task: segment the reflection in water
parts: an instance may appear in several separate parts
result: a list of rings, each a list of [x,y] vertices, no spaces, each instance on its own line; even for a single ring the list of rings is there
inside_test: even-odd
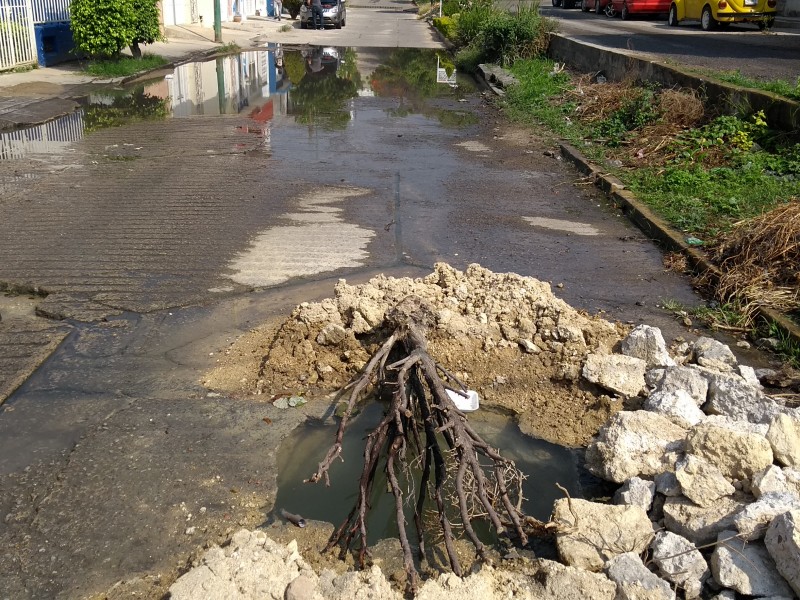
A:
[[[358,97],[373,96],[398,98],[399,104],[388,111],[397,117],[417,113],[436,118],[444,125],[459,126],[476,122],[471,113],[435,108],[426,103],[427,99],[459,97],[472,81],[458,76],[458,87],[436,82],[450,80],[452,66],[433,50],[415,49],[361,49],[313,46],[303,50],[287,50],[280,44],[267,44],[263,50],[244,52],[211,60],[180,65],[167,75],[123,91],[109,91],[90,95],[81,110],[43,125],[0,134],[0,159],[19,159],[28,155],[64,153],[70,144],[97,130],[143,120],[197,116],[242,115],[257,123],[247,127],[248,132],[258,132],[269,141],[271,123],[283,119],[291,119],[301,124],[331,129],[346,127],[356,114],[355,103]]]
[[[426,100],[430,98],[461,96],[463,88],[474,89],[474,84],[471,79],[456,76],[452,63],[444,56],[430,50],[402,48],[393,51],[372,74],[371,85],[376,95],[398,98],[400,102],[398,106],[388,111],[394,116],[405,116],[416,113],[436,118],[445,126],[463,126],[476,123],[478,118],[469,112],[438,109],[429,105]]]
[[[26,156],[41,154],[59,154],[65,152],[72,142],[82,139],[84,134],[83,110],[79,110],[71,114],[61,117],[47,123],[15,131],[0,133],[0,160],[20,159]]]
[[[356,97],[362,84],[356,63],[356,53],[352,48],[313,47],[300,53],[303,60],[303,73],[289,93],[290,103],[290,111],[299,123],[316,125],[331,129],[344,128],[351,118],[346,101]],[[299,74],[295,58],[293,73],[296,78]]]
[[[330,487],[322,488],[323,483],[307,484],[302,482],[312,475],[334,439],[336,425],[323,426],[311,424],[299,427],[283,444],[278,457],[278,489],[275,505],[276,512],[282,508],[301,515],[307,519],[323,520],[339,525],[355,503],[363,461],[364,439],[383,417],[384,405],[373,401],[351,423],[345,433],[341,461],[336,461],[330,471]],[[518,427],[505,416],[484,409],[469,414],[469,422],[488,443],[500,449],[502,454],[512,459],[527,478],[523,484],[524,501],[523,508],[525,513],[545,521],[549,519],[554,500],[563,496],[555,486],[556,481],[574,497],[581,497],[575,456],[565,448],[522,434]],[[376,543],[379,539],[397,537],[393,496],[386,489],[383,465],[379,465],[371,500],[371,512],[368,518],[369,543]],[[490,528],[475,522],[476,530],[487,543],[493,541]],[[413,523],[413,515],[407,514],[408,523]]]

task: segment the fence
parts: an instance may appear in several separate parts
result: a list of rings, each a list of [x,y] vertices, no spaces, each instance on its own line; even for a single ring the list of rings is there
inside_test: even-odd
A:
[[[31,6],[31,0],[0,0],[0,70],[3,70],[36,63],[37,57]]]
[[[69,10],[70,4],[70,0],[31,0],[33,20],[34,24],[65,21],[70,21],[70,16]]]

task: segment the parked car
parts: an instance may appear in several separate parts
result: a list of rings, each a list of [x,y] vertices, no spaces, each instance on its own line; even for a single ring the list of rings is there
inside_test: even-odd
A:
[[[777,0],[672,0],[669,8],[668,19],[669,26],[677,26],[682,20],[699,20],[703,30],[707,31],[722,27],[727,27],[730,23],[753,22],[757,24],[760,30],[769,29],[774,25],[777,4]]]
[[[583,12],[594,12],[597,14],[602,14],[605,10],[610,0],[580,0],[580,7]]]
[[[612,15],[619,14],[623,20],[629,19],[631,15],[644,15],[667,14],[669,10],[671,0],[610,0],[611,7],[609,11]]]
[[[561,7],[566,9],[570,9],[574,8],[577,4],[577,0],[552,0],[552,5],[555,7]]]
[[[346,13],[345,0],[322,0],[323,14],[323,26],[333,26],[339,30],[346,25]],[[304,1],[300,10],[300,27],[304,29],[310,26],[311,16],[311,11]]]

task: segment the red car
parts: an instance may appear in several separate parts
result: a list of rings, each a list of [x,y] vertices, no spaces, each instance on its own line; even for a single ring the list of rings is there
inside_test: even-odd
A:
[[[612,14],[619,14],[623,20],[627,20],[631,15],[646,14],[652,15],[657,14],[667,14],[670,8],[671,0],[610,0]]]
[[[593,11],[597,14],[602,14],[605,10],[610,0],[580,0],[580,7],[583,12],[589,12]]]

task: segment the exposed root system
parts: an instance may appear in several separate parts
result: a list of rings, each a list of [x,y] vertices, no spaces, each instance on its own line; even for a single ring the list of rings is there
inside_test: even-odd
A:
[[[521,514],[523,476],[511,460],[503,457],[477,434],[447,392],[466,392],[464,385],[428,354],[425,332],[435,321],[433,309],[418,296],[408,296],[387,315],[387,322],[393,331],[371,358],[359,376],[350,384],[349,399],[333,445],[308,482],[328,481],[328,470],[341,452],[344,432],[355,407],[371,388],[391,390],[391,401],[385,417],[367,437],[357,500],[346,519],[334,530],[325,550],[339,546],[343,555],[351,549],[357,551],[357,561],[364,567],[367,549],[367,517],[377,472],[382,464],[395,504],[396,518],[409,591],[415,591],[419,583],[414,550],[406,527],[405,507],[413,507],[419,561],[424,556],[425,532],[424,506],[429,498],[433,499],[440,533],[452,571],[460,577],[463,572],[454,543],[456,531],[461,530],[474,546],[479,559],[489,562],[487,550],[473,528],[472,520],[485,518],[499,535],[508,535],[524,545],[527,541],[525,526],[528,519]],[[421,473],[416,491],[414,469]]]

